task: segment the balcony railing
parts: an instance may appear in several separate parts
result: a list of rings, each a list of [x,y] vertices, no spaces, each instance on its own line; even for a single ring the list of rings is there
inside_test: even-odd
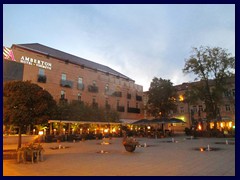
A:
[[[42,83],[46,83],[46,78],[47,80],[46,75],[38,75],[38,77],[37,81]]]
[[[110,104],[106,104],[105,107],[106,110],[110,110],[111,108]]]
[[[68,99],[64,98],[60,98],[59,101],[59,103],[68,103]]]
[[[84,84],[82,83],[78,83],[77,85],[77,89],[80,90],[84,90]]]
[[[117,106],[117,111],[120,112],[124,112],[125,110],[124,106]]]
[[[142,96],[140,96],[136,95],[136,100],[138,101],[142,101]]]
[[[97,93],[98,91],[98,87],[94,85],[89,85],[88,88],[89,93],[90,92]]]
[[[60,80],[60,84],[63,88],[64,87],[72,88],[73,84],[73,82],[68,80]]]
[[[98,108],[98,103],[92,103],[92,107],[94,108]]]
[[[138,113],[139,114],[140,113],[140,109],[138,108],[133,108],[129,107],[128,109],[128,113]]]

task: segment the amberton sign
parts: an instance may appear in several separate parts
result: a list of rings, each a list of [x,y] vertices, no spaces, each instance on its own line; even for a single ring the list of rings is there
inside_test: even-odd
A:
[[[20,60],[20,63],[31,65],[46,69],[51,70],[52,68],[52,64],[48,62],[25,56],[22,56]],[[16,61],[15,57],[14,56],[13,50],[11,48],[3,47],[3,58],[9,60]]]
[[[20,62],[25,64],[32,65],[42,68],[46,69],[51,70],[52,66],[52,64],[44,61],[43,60],[39,60],[34,58],[31,58],[26,56],[22,56],[20,60]]]

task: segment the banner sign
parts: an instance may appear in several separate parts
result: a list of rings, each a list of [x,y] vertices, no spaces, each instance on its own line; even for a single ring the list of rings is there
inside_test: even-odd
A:
[[[3,59],[6,59],[16,61],[14,57],[13,51],[9,48],[5,47],[3,47]]]

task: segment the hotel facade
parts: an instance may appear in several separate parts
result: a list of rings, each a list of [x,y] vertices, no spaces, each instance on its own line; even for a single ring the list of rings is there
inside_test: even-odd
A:
[[[144,117],[143,110],[143,102],[142,98],[143,94],[143,86],[135,84],[134,80],[114,70],[107,66],[90,61],[37,43],[31,44],[13,44],[11,48],[3,47],[3,81],[21,80],[24,81],[28,80],[40,86],[49,92],[57,102],[64,101],[68,102],[75,101],[81,101],[88,104],[93,104],[99,107],[104,107],[119,111],[120,120],[123,122],[129,122],[140,119]]]

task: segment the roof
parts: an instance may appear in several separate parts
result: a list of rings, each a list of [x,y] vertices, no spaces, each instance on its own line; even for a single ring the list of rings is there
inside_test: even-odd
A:
[[[123,78],[128,80],[135,81],[130,78],[112,69],[107,66],[93,62],[83,58],[58,50],[38,43],[31,43],[29,44],[13,44],[13,46],[15,46],[29,50],[39,53],[47,55],[47,56],[56,58],[65,62],[67,61],[67,62],[75,64],[89,68],[107,73]]]

